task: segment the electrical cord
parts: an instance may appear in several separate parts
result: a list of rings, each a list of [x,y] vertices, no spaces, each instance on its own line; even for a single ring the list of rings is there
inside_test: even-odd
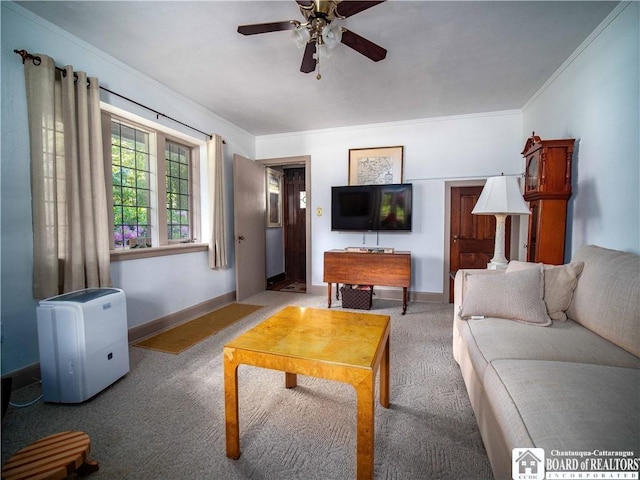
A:
[[[34,404],[43,398],[43,395],[41,395],[39,396],[33,400],[23,404],[18,404],[11,402],[9,402],[9,406],[10,405],[17,408],[24,408],[30,406]]]

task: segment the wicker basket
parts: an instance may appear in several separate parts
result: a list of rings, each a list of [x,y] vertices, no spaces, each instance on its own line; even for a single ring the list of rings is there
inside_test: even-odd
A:
[[[363,309],[367,310],[371,309],[373,292],[373,286],[369,285],[345,285],[340,289],[342,296],[342,308],[359,309]]]

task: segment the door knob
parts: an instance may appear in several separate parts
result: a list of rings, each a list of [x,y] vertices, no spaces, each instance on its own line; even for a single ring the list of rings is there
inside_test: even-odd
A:
[[[454,243],[457,242],[457,241],[459,237],[456,233],[455,235],[454,233],[453,238]]]

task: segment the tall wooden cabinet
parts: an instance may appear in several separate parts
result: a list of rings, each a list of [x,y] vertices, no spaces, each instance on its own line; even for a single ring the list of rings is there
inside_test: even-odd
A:
[[[544,140],[533,133],[526,143],[522,152],[525,159],[525,184],[524,199],[529,202],[531,210],[529,219],[527,262],[542,262],[548,264],[563,264],[564,257],[567,205],[571,192],[571,169],[574,139]]]

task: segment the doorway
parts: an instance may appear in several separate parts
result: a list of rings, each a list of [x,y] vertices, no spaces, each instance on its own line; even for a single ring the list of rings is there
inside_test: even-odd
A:
[[[453,286],[455,273],[460,269],[471,268],[485,268],[492,257],[495,245],[496,220],[494,215],[475,215],[471,213],[483,189],[483,185],[469,185],[457,186],[450,187],[450,207],[448,248],[449,252],[448,287],[448,300],[452,304],[454,291]],[[509,257],[511,233],[511,218],[507,216],[507,221],[505,229],[505,250],[507,257]]]
[[[305,168],[284,168],[284,193],[285,197],[284,210],[284,222],[285,278],[290,282],[288,288],[298,291],[306,291],[306,239],[305,235],[306,227],[306,220],[305,216],[306,206]]]
[[[280,238],[278,250],[282,251],[282,260],[281,267],[274,274],[273,267],[269,269],[266,280],[267,290],[302,293],[308,291],[311,276],[310,267],[311,238],[310,231],[310,212],[308,206],[310,202],[309,156],[303,156],[260,160],[259,162],[282,173],[282,222],[281,233],[270,229],[269,235],[271,239]],[[273,242],[269,247],[273,252]]]

